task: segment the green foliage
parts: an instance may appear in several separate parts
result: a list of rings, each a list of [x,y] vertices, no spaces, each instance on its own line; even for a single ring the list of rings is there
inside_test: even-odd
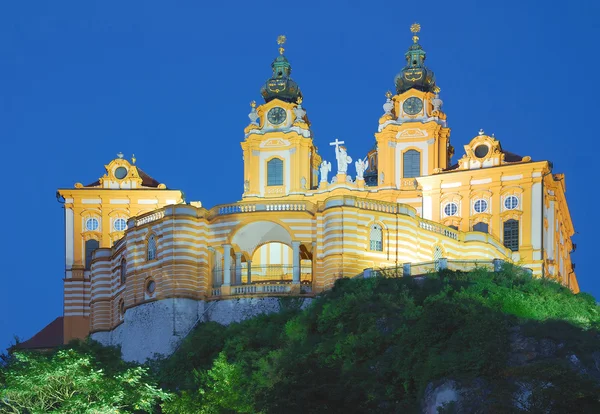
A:
[[[168,399],[169,395],[148,382],[145,368],[135,367],[109,376],[101,369],[97,369],[94,359],[89,355],[79,353],[73,349],[61,350],[50,356],[33,353],[15,352],[7,366],[2,369],[3,373],[0,389],[0,413],[49,413],[53,412],[81,414],[92,413],[125,413],[141,410],[152,412],[157,403],[162,399]]]
[[[594,299],[585,293],[576,295],[555,282],[535,279],[518,269],[508,266],[496,274],[480,268],[468,273],[443,271],[419,280],[402,277],[378,277],[366,279],[339,279],[332,290],[322,294],[306,309],[301,311],[301,299],[282,298],[280,313],[260,316],[227,326],[210,323],[200,324],[170,358],[152,363],[153,371],[162,387],[172,393],[172,398],[161,405],[164,413],[312,413],[328,411],[354,413],[419,412],[428,385],[451,379],[464,387],[472,402],[447,403],[439,412],[550,413],[570,412],[567,407],[578,407],[579,412],[600,412],[600,336],[598,331],[600,316]],[[70,349],[49,357],[35,359],[37,369],[25,370],[33,362],[14,359],[4,371],[7,387],[3,392],[36,402],[57,386],[48,378],[61,378],[53,371],[52,364],[73,370],[67,382],[74,397],[64,398],[51,409],[82,413],[85,398],[97,404],[120,404],[128,410],[140,403],[142,389],[147,391],[148,407],[168,395],[152,386],[141,387],[146,374],[117,359],[118,350],[103,348],[92,342],[70,344]],[[80,366],[53,360],[66,357],[63,352],[96,356]],[[29,386],[21,395],[14,379],[18,372]],[[531,348],[515,350],[516,337]],[[132,386],[122,375],[139,375]],[[76,401],[80,404],[74,411],[65,410]]]
[[[600,320],[595,302],[584,295],[576,295],[554,282],[533,279],[527,274],[508,267],[496,274],[482,269],[467,273],[443,271],[419,281],[410,278],[382,277],[366,279],[340,279],[333,289],[323,294],[305,311],[299,313],[294,303],[286,303],[284,314],[265,316],[219,328],[206,324],[199,327],[183,348],[197,344],[203,347],[203,355],[218,355],[210,368],[206,360],[198,359],[191,364],[200,373],[192,378],[193,385],[169,404],[181,412],[227,412],[304,413],[328,411],[363,412],[417,412],[426,386],[437,379],[451,378],[464,383],[482,378],[490,388],[488,409],[496,401],[506,401],[506,395],[512,396],[519,381],[535,386],[528,378],[536,368],[516,370],[507,368],[511,349],[510,336],[512,327],[523,325],[524,334],[545,338],[544,327],[553,325],[553,341],[570,341],[563,351],[590,355],[599,344],[596,328]],[[569,369],[571,383],[581,385],[583,391],[567,401],[594,401],[590,397],[596,389],[576,371],[560,365],[564,359],[555,361],[560,370]],[[573,388],[560,385],[545,394],[554,399]],[[185,349],[169,361],[180,361]],[[201,340],[212,335],[210,347]],[[457,408],[450,404],[445,410],[450,413]],[[502,404],[497,403],[496,408],[502,413]],[[557,358],[567,355],[559,352]]]

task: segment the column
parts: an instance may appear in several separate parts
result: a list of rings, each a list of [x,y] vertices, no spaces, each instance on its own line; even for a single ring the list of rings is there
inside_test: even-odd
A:
[[[251,260],[247,260],[247,284],[251,284],[251,266],[252,262]]]
[[[231,284],[231,245],[227,244],[223,244],[224,254],[223,277],[223,285],[226,286],[230,286]]]
[[[300,242],[296,241],[292,241],[293,259],[293,284],[299,284],[300,282],[300,251],[299,253]]]
[[[242,257],[242,253],[240,252],[236,252],[235,255],[235,284],[241,284],[242,280],[241,274],[242,268],[242,260],[241,262]]]

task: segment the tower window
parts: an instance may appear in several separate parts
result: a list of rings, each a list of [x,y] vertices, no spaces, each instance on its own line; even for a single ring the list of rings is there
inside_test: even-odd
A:
[[[420,152],[415,150],[407,150],[403,155],[403,178],[410,178],[419,177],[421,173],[420,168]]]
[[[473,231],[488,233],[488,230],[489,228],[487,223],[479,222],[474,225],[473,226]]]
[[[147,245],[147,259],[148,261],[156,259],[157,253],[157,248],[156,239],[155,235],[151,235],[148,240]]]
[[[126,282],[126,274],[127,270],[126,263],[126,259],[124,258],[122,258],[120,266],[120,283],[123,284]]]
[[[504,222],[504,246],[508,248],[513,251],[518,251],[519,245],[519,221],[517,220],[511,219]]]
[[[85,270],[89,270],[91,267],[92,255],[95,250],[99,248],[99,242],[98,240],[90,239],[85,242]]]
[[[375,224],[371,227],[370,238],[370,251],[383,251],[383,233],[382,228],[379,224]]]
[[[274,158],[267,162],[267,186],[278,186],[283,185],[283,160],[278,158]]]

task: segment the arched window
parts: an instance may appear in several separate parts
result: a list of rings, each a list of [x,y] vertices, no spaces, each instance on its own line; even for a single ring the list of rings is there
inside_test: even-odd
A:
[[[371,227],[370,238],[370,251],[383,251],[383,233],[382,228],[379,224],[375,224]]]
[[[458,231],[458,226],[454,225],[449,225],[448,227],[453,229],[454,230]]]
[[[148,240],[147,245],[147,259],[148,261],[153,260],[156,258],[157,254],[157,250],[156,239],[155,235],[151,235]]]
[[[283,160],[278,158],[274,158],[267,162],[267,186],[278,186],[283,185]]]
[[[488,233],[488,228],[489,228],[487,223],[479,222],[474,225],[473,226],[473,231],[483,232],[484,233]]]
[[[407,150],[403,155],[403,178],[410,178],[419,177],[421,173],[420,164],[420,152],[415,150]]]
[[[122,258],[120,266],[120,283],[123,284],[126,282],[126,273],[127,271],[126,262],[125,258]]]
[[[519,220],[511,219],[504,222],[504,246],[508,248],[513,251],[518,251],[519,247]]]
[[[85,270],[89,270],[91,267],[92,255],[95,250],[99,248],[99,242],[98,240],[90,239],[85,242]]]

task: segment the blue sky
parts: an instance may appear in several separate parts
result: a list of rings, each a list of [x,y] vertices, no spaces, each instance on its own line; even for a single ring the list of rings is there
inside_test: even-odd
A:
[[[600,232],[591,214],[599,201],[595,188],[600,92],[597,79],[600,6],[594,1],[547,2],[529,1],[476,2],[472,1],[304,1],[300,2],[232,1],[209,5],[201,1],[34,1],[3,2],[0,6],[0,139],[2,143],[4,239],[0,297],[0,349],[9,345],[14,333],[25,340],[62,313],[62,280],[64,273],[63,211],[55,198],[55,189],[95,181],[117,152],[136,155],[139,167],[170,187],[182,189],[188,200],[201,200],[206,207],[239,200],[243,189],[243,166],[240,146],[251,100],[261,101],[260,86],[271,75],[270,64],[277,55],[277,35],[287,35],[286,55],[293,66],[293,77],[300,85],[317,146],[324,158],[335,159],[329,141],[343,138],[353,159],[365,154],[372,145],[387,90],[393,90],[393,79],[404,63],[403,55],[411,42],[410,25],[416,21],[422,25],[421,42],[427,53],[427,65],[435,71],[457,156],[481,128],[496,135],[506,150],[554,162],[554,171],[566,173],[567,195],[576,230],[577,251],[573,256],[581,289],[600,298],[600,285],[593,262],[594,240]]]

